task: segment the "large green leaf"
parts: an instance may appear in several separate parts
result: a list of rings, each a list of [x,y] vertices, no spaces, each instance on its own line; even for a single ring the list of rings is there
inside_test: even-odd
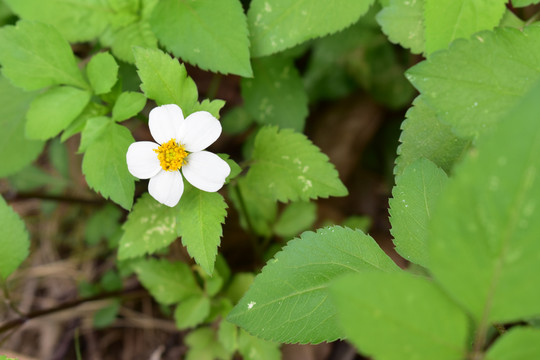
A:
[[[26,90],[34,90],[57,84],[71,85],[82,88],[89,88],[77,66],[71,49],[68,43],[53,26],[24,20],[18,22],[16,26],[7,26],[0,29],[0,61],[3,75],[10,79],[13,84]]]
[[[456,41],[449,50],[437,52],[421,63],[407,71],[407,77],[422,94],[424,100],[430,105],[441,120],[449,124],[459,136],[475,136],[490,127],[509,111],[518,99],[529,90],[540,77],[540,48],[536,46],[540,40],[540,26],[530,26],[522,31],[512,28],[499,28],[492,32],[483,32],[475,35],[472,39]]]
[[[141,256],[145,254],[152,254],[158,250],[166,247],[177,238],[176,233],[176,219],[174,209],[160,204],[148,194],[146,193],[137,201],[123,226],[124,233],[121,237],[118,252],[118,258],[121,260]]]
[[[423,9],[425,0],[391,0],[389,6],[383,8],[377,16],[377,21],[381,26],[382,30],[388,37],[391,42],[398,43],[402,46],[409,49],[415,54],[420,54],[424,52],[425,43],[424,36],[424,14]]]
[[[176,104],[181,107],[185,116],[189,115],[197,105],[198,92],[194,81],[188,76],[184,65],[179,64],[178,60],[171,57],[160,50],[152,49],[134,48],[135,61],[142,83],[141,88],[148,98],[155,100],[158,105],[171,104]]]
[[[28,140],[25,135],[25,115],[29,105],[35,96],[35,94],[22,91],[22,90],[11,85],[7,79],[0,75],[0,129],[0,160],[0,177],[11,175],[22,169],[36,158],[41,152],[45,142],[34,140]]]
[[[490,30],[498,25],[505,11],[505,4],[508,0],[425,0],[424,8],[425,24],[425,51],[429,54],[437,50],[447,48],[452,41],[458,38],[467,38],[477,32],[484,30]]]
[[[245,108],[254,119],[261,124],[276,125],[282,128],[291,128],[300,132],[304,130],[305,119],[308,114],[308,99],[301,79],[291,59],[283,57],[269,57],[253,60],[254,79],[243,79],[241,85],[242,93],[245,103]]]
[[[49,24],[54,25],[67,40],[71,42],[82,42],[92,40],[101,34],[108,25],[108,21],[112,11],[106,1],[100,0],[6,0],[6,2],[17,15],[26,20],[33,20]]]
[[[255,187],[263,194],[267,194],[277,200],[284,202],[290,200],[295,201],[299,199],[307,201],[312,198],[334,196],[343,196],[347,194],[347,190],[340,180],[337,172],[326,156],[302,134],[286,129],[280,130],[276,127],[264,127],[258,132],[255,142],[253,153],[253,164],[247,174],[247,181],[249,185]]]
[[[540,359],[540,329],[523,327],[514,327],[500,337],[489,350],[486,355],[485,360],[519,360]]]
[[[251,39],[251,54],[255,57],[263,56],[278,52],[294,46],[302,42],[341,30],[357,21],[362,15],[366,13],[373,0],[342,0],[338,4],[323,0],[301,0],[297,1],[283,0],[253,0],[248,11],[248,23]]]
[[[431,215],[434,206],[444,188],[447,178],[446,173],[427,159],[419,159],[407,167],[401,176],[396,179],[396,185],[392,191],[393,198],[389,200],[392,231],[397,252],[406,259],[414,263],[427,267],[429,263],[428,248],[428,232],[427,228]]]
[[[101,117],[88,120],[85,130],[92,131],[91,129],[98,128],[102,129],[99,135],[86,148],[82,164],[82,169],[89,186],[101,194],[104,198],[109,198],[126,209],[130,209],[133,202],[133,196],[135,188],[133,176],[128,171],[126,160],[126,155],[129,145],[134,142],[133,137],[128,129],[120,125],[114,123],[108,118]]]
[[[249,45],[246,20],[241,2],[237,0],[203,1],[162,0],[157,4],[150,19],[152,27],[161,43],[176,56],[203,69],[208,69],[215,72],[230,73],[248,77],[252,75],[249,59]]]
[[[421,95],[415,99],[412,106],[408,111],[406,115],[406,119],[401,126],[402,132],[400,138],[401,143],[397,151],[398,155],[394,172],[396,175],[400,175],[406,167],[418,159],[423,158],[428,159],[444,170],[449,173],[455,163],[459,160],[470,145],[470,141],[456,136],[452,131],[449,125],[440,121],[436,115],[434,110],[426,103]]]
[[[395,271],[399,269],[370,236],[366,235],[362,232],[336,226],[320,230],[316,233],[304,232],[299,239],[293,240],[267,264],[256,278],[252,286],[231,312],[227,319],[261,338],[281,342],[318,343],[324,341],[332,341],[344,336],[337,322],[336,315],[337,310],[333,302],[328,299],[328,287],[331,281],[343,274],[358,272],[362,270],[383,271]]]
[[[4,199],[0,195],[0,251],[3,255],[2,261],[0,261],[0,280],[4,280],[25,260],[29,253],[30,240],[23,221],[19,217],[11,207],[7,205]]]
[[[464,312],[454,303],[431,280],[400,272],[389,273],[377,272],[361,272],[338,279],[331,287],[332,298],[335,302],[341,324],[345,333],[364,355],[380,360],[425,359],[450,360],[461,360],[466,357],[468,334],[468,320]]]
[[[61,86],[52,88],[45,92],[39,95],[33,100],[27,113],[26,133],[28,138],[44,140],[55,136],[70,125],[77,116],[79,116],[90,100],[91,96],[90,92],[82,90],[69,86]]]
[[[137,274],[140,281],[158,302],[167,305],[173,304],[193,296],[200,296],[201,290],[196,283],[195,279],[188,265],[181,262],[170,262],[166,260],[150,259],[137,261],[132,267]]]
[[[178,230],[178,235],[182,237],[182,242],[187,249],[189,253],[195,260],[208,274],[212,274],[217,253],[217,249],[220,243],[222,234],[222,224],[225,218],[227,205],[221,195],[216,192],[207,192],[194,188],[185,181],[185,190],[179,203],[177,217]]]
[[[537,300],[540,293],[540,289],[535,285],[540,268],[540,243],[538,239],[540,232],[540,177],[538,173],[540,166],[540,102],[540,86],[538,86],[499,124],[493,132],[478,139],[477,149],[467,157],[448,182],[433,214],[430,226],[430,269],[436,279],[456,301],[462,304],[480,324],[480,329],[485,328],[489,322],[509,322],[540,314],[540,304]]]

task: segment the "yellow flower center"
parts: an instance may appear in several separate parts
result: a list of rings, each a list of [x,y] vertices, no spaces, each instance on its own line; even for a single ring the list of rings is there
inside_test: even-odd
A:
[[[188,153],[183,146],[179,144],[173,139],[163,144],[157,149],[152,150],[156,152],[162,168],[167,171],[175,171],[181,168],[186,162],[185,158],[187,157]]]

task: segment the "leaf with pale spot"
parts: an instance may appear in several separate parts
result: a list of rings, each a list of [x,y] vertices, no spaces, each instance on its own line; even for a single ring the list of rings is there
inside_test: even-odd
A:
[[[161,204],[146,193],[137,201],[123,226],[124,233],[120,240],[118,252],[119,261],[148,254],[152,254],[158,250],[164,248],[174,241],[177,237],[176,232],[176,224],[175,209]]]
[[[343,274],[354,273],[364,270],[387,272],[400,270],[370,236],[358,231],[336,226],[313,232],[304,232],[299,239],[291,240],[263,269],[247,292],[228,316],[227,320],[240,326],[249,332],[263,339],[282,342],[318,343],[324,341],[330,342],[344,336],[337,322],[337,309],[329,297],[328,287],[332,281]]]
[[[347,190],[339,178],[338,174],[326,155],[302,134],[286,129],[279,130],[275,127],[264,127],[258,132],[255,142],[253,153],[253,163],[246,176],[246,185],[254,187],[261,193],[283,202],[301,200],[306,201],[317,197],[340,196],[347,196]]]

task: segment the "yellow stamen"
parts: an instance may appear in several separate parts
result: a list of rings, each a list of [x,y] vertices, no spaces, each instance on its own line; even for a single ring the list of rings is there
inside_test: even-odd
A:
[[[157,149],[152,150],[157,153],[160,164],[163,169],[167,171],[175,171],[181,168],[186,162],[185,158],[186,158],[188,154],[185,150],[184,146],[180,144],[176,143],[175,139],[172,139],[166,143],[164,143]]]

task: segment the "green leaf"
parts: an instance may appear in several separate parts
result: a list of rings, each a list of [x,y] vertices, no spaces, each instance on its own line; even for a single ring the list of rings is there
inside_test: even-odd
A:
[[[455,135],[447,124],[440,121],[436,115],[434,110],[424,101],[424,96],[422,95],[415,99],[412,106],[408,111],[406,115],[406,120],[401,124],[402,132],[400,138],[401,143],[397,151],[398,155],[394,172],[396,175],[400,175],[406,167],[415,161],[421,158],[425,158],[431,161],[448,173],[449,173],[453,166],[463,155],[470,145],[470,141]]]
[[[116,234],[120,227],[119,223],[122,213],[117,207],[111,204],[107,204],[107,205],[92,215],[85,223],[85,240],[88,245],[96,245],[102,239],[108,240]]]
[[[217,250],[221,240],[222,232],[222,227],[226,214],[227,205],[222,196],[216,192],[208,192],[202,191],[193,187],[186,182],[185,185],[185,190],[179,205],[177,215],[177,229],[178,235],[182,237],[182,242],[196,262],[210,275],[213,273]]]
[[[64,141],[75,134],[82,132],[86,125],[87,121],[92,118],[99,117],[103,116],[110,112],[109,108],[105,106],[92,101],[85,107],[82,112],[63,132],[61,136],[61,141]]]
[[[120,240],[118,255],[119,260],[142,256],[145,254],[152,254],[161,249],[166,247],[173,242],[177,238],[176,231],[176,212],[173,208],[160,204],[147,193],[145,193],[137,201],[123,226],[124,233]]]
[[[338,326],[336,316],[337,309],[328,298],[328,287],[331,281],[341,275],[362,270],[381,271],[395,271],[399,269],[370,236],[361,232],[337,226],[320,230],[316,233],[310,232],[303,233],[300,238],[289,241],[286,247],[271,260],[256,278],[254,283],[232,311],[227,319],[260,338],[281,342],[318,343],[324,341],[330,342],[343,337],[341,330]]]
[[[141,88],[147,97],[156,101],[157,105],[172,104],[176,104],[181,107],[185,118],[189,115],[197,105],[198,92],[194,81],[188,76],[184,65],[179,64],[177,60],[159,50],[152,49],[134,48],[135,61],[138,71],[139,76],[142,82]]]
[[[107,52],[102,52],[92,57],[87,66],[86,71],[88,77],[91,85],[95,92],[95,94],[104,94],[110,91],[111,89],[117,81],[119,68],[114,58]]]
[[[257,188],[260,193],[268,195],[282,202],[301,200],[307,201],[312,198],[334,196],[347,196],[347,190],[340,180],[337,172],[326,156],[302,134],[296,133],[288,129],[279,130],[275,127],[264,127],[258,132],[255,142],[253,153],[253,164],[248,172],[246,179],[250,186]]]
[[[240,106],[234,108],[225,114],[221,120],[222,127],[224,132],[233,135],[239,134],[247,130],[253,122],[253,118],[251,117],[249,113],[244,106]]]
[[[253,57],[258,57],[272,54],[294,46],[302,42],[341,30],[357,21],[362,15],[366,13],[373,0],[344,0],[337,5],[331,2],[320,0],[302,0],[294,2],[287,0],[253,0],[248,11],[248,25],[251,38],[251,53]]]
[[[112,53],[121,60],[131,64],[135,62],[133,51],[134,47],[139,47],[151,49],[157,49],[158,45],[158,41],[151,29],[150,24],[146,21],[140,21],[123,26],[109,34],[108,38],[102,37],[102,41],[110,45]]]
[[[89,145],[90,145],[101,137],[101,136],[107,129],[111,122],[109,117],[103,116],[91,118],[86,121],[84,129],[81,135],[81,140],[78,151],[81,153],[86,151]]]
[[[138,114],[144,107],[146,103],[146,97],[142,93],[136,92],[122,92],[113,106],[112,112],[112,116],[113,120],[119,122],[130,118]]]
[[[301,201],[299,202],[294,202],[287,206],[274,226],[275,233],[280,236],[286,239],[292,238],[301,232],[310,228],[314,223],[317,217],[317,207],[314,203]]]
[[[101,34],[108,25],[108,20],[111,10],[108,6],[106,1],[98,0],[49,0],[45,1],[39,0],[4,0],[18,16],[27,20],[33,20],[49,24],[54,25],[67,40],[71,42],[83,42],[92,40]]]
[[[210,313],[210,300],[205,296],[193,296],[181,301],[175,310],[174,315],[175,322],[177,327],[182,330],[194,327],[202,323]]]
[[[492,32],[479,33],[469,40],[456,41],[449,50],[437,52],[421,63],[408,70],[406,74],[409,80],[421,93],[425,101],[434,109],[437,116],[451,127],[461,137],[474,136],[489,128],[511,109],[518,99],[527,92],[540,77],[540,67],[535,59],[540,55],[540,48],[534,47],[540,40],[540,26],[529,26],[522,31],[511,28],[499,28]]]
[[[190,347],[184,360],[228,360],[232,357],[217,339],[215,331],[213,329],[206,327],[202,327],[190,332],[185,338],[185,343]]]
[[[80,115],[90,100],[91,94],[87,91],[68,86],[60,86],[52,88],[45,92],[39,95],[33,100],[27,113],[26,133],[29,138],[44,140],[58,135],[61,131],[69,126],[78,115]]]
[[[238,341],[238,350],[244,360],[279,360],[282,358],[280,349],[280,344],[267,341],[263,340],[251,335],[245,331],[241,330],[239,334]]]
[[[98,329],[105,328],[112,324],[116,319],[120,309],[121,304],[119,300],[114,300],[112,303],[102,308],[95,313],[93,319],[93,326]]]
[[[308,99],[301,79],[291,59],[282,57],[268,57],[270,58],[257,59],[253,61],[254,79],[242,79],[241,87],[246,109],[255,120],[262,124],[277,125],[281,128],[291,128],[302,133],[308,112]]]
[[[450,43],[456,39],[461,38],[467,38],[477,32],[484,30],[490,30],[498,25],[505,11],[505,4],[508,0],[477,0],[473,2],[466,0],[425,0],[424,8],[425,24],[425,50],[428,55],[437,50],[447,48]]]
[[[186,61],[203,69],[226,74],[231,73],[247,77],[253,76],[250,65],[249,43],[246,20],[241,2],[237,0],[223,0],[211,2],[197,1],[162,0],[155,7],[150,20],[153,29],[160,41],[170,52]]]
[[[0,157],[2,160],[0,163],[0,178],[14,174],[22,169],[36,159],[43,149],[44,142],[35,140],[28,140],[25,135],[25,115],[30,104],[34,98],[35,94],[22,91],[22,90],[11,85],[7,79],[0,75],[0,129]]]
[[[410,49],[413,54],[423,54],[425,45],[424,32],[424,13],[423,9],[425,0],[417,0],[413,1],[407,0],[391,0],[389,6],[383,8],[377,15],[377,21],[381,26],[383,32],[388,36],[389,40],[393,43],[399,44],[405,48]]]
[[[218,334],[218,340],[228,352],[233,353],[238,347],[238,331],[237,327],[233,324],[223,319],[222,319],[219,325]]]
[[[133,266],[133,269],[137,274],[140,281],[143,285],[157,301],[165,305],[175,304],[192,296],[200,296],[201,290],[197,285],[189,266],[181,262],[170,262],[166,260],[150,259],[137,261]]]
[[[468,330],[468,319],[461,309],[448,298],[431,280],[402,272],[385,273],[381,272],[361,272],[341,277],[331,287],[331,294],[338,310],[339,318],[346,335],[357,347],[362,354],[381,360],[421,359],[458,360],[464,359],[467,350]]]
[[[393,236],[396,250],[402,257],[414,263],[427,267],[429,263],[428,248],[428,232],[427,228],[433,209],[443,190],[447,180],[447,174],[427,159],[419,159],[407,167],[401,176],[396,179],[396,185],[392,191],[393,198],[389,200],[390,211],[391,232]]]
[[[13,84],[26,90],[34,90],[53,85],[59,84],[72,85],[87,90],[88,86],[77,66],[71,49],[68,43],[54,27],[40,23],[21,20],[14,26],[6,26],[0,29],[0,63],[3,67],[2,71],[3,75],[10,79]]]
[[[17,214],[5,201],[3,197],[0,197],[0,253],[5,254],[0,264],[0,280],[4,280],[25,260],[29,253],[30,240],[24,223]]]
[[[524,7],[533,4],[539,3],[540,1],[538,0],[512,0],[511,2],[514,7]]]
[[[82,169],[87,182],[90,187],[100,193],[104,197],[110,199],[126,209],[130,209],[133,202],[133,196],[135,188],[134,183],[134,179],[127,169],[126,156],[127,150],[130,144],[134,142],[133,137],[128,129],[120,125],[113,123],[109,118],[93,118],[93,120],[98,123],[108,122],[104,129],[98,138],[93,141],[87,148],[85,152],[82,164]]]
[[[485,358],[487,360],[521,360],[536,359],[540,358],[540,329],[524,327],[515,327],[503,334],[488,351]]]
[[[223,100],[217,99],[213,100],[205,99],[200,103],[197,103],[194,108],[192,112],[201,111],[207,111],[211,113],[215,118],[219,119],[220,117],[220,112],[221,108],[225,105],[225,101]]]
[[[534,284],[540,271],[540,244],[537,240],[540,233],[540,208],[537,203],[540,198],[540,178],[537,173],[540,168],[540,123],[538,119],[540,115],[540,86],[537,85],[499,124],[494,131],[478,139],[476,148],[454,172],[454,176],[450,178],[433,214],[430,226],[430,270],[436,279],[454,299],[466,308],[481,328],[491,322],[511,322],[538,315],[540,311],[540,304],[537,300],[538,289]],[[508,147],[502,144],[513,144]]]

